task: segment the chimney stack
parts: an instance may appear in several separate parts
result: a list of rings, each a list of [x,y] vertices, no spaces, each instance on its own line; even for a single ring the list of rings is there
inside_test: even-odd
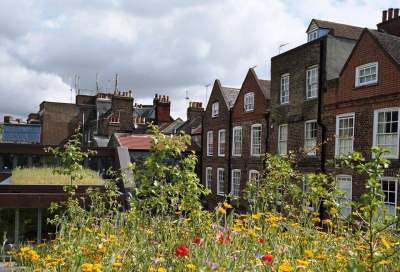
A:
[[[400,17],[399,16],[399,8],[395,8],[394,11],[394,18]]]
[[[388,11],[388,20],[394,19],[393,18],[393,8],[389,8]]]
[[[387,10],[384,10],[382,13],[382,22],[386,22],[387,20]]]

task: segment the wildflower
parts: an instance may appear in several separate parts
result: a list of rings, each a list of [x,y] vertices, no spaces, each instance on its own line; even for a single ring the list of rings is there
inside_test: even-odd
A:
[[[83,272],[92,272],[93,270],[93,264],[89,263],[85,263],[81,265],[81,268]]]
[[[222,214],[226,214],[226,210],[222,207],[219,207],[218,209],[218,213]]]
[[[256,213],[258,214],[253,214],[251,217],[256,220],[260,219],[262,215],[261,213]]]
[[[334,207],[333,206],[330,210],[330,212],[332,215],[336,215],[338,212],[338,210]]]
[[[321,221],[320,218],[316,217],[315,217],[310,220],[314,223],[319,223]]]
[[[312,258],[313,256],[313,251],[311,250],[304,250],[304,256],[307,258]]]
[[[167,272],[167,269],[163,267],[159,267],[157,271],[158,272]]]
[[[391,264],[391,261],[386,259],[379,261],[378,264],[383,265],[387,265]]]
[[[194,264],[190,263],[185,266],[185,267],[190,270],[195,270],[196,268],[196,266]]]
[[[296,260],[297,267],[302,268],[309,266],[310,262],[308,261],[300,260]]]
[[[332,226],[333,224],[331,220],[330,219],[326,219],[322,221],[322,224],[325,225]]]
[[[264,244],[265,240],[264,242],[264,239],[259,238],[258,240],[257,238],[257,242],[261,244]]]
[[[223,244],[227,243],[232,240],[232,237],[229,235],[225,237],[224,232],[220,231],[218,234],[217,232],[216,239],[219,243]]]
[[[115,269],[119,269],[122,268],[123,264],[120,262],[117,262],[113,263],[112,267]]]
[[[224,208],[227,209],[231,209],[234,207],[232,205],[226,202],[224,202],[223,205]]]
[[[201,245],[203,243],[203,239],[202,239],[198,236],[197,236],[193,239],[193,243],[197,245]]]
[[[281,272],[290,272],[292,271],[292,267],[290,266],[288,262],[284,261],[286,262],[284,262],[279,266],[278,271]]]
[[[101,268],[102,270],[102,265],[98,263],[97,263],[93,265],[93,272],[101,272],[102,271]]]
[[[185,245],[180,245],[176,250],[175,255],[178,257],[183,257],[188,255],[189,253],[189,248]]]
[[[382,243],[386,249],[391,249],[393,247],[393,243],[392,242],[387,240],[384,238],[381,239]]]
[[[270,254],[264,254],[261,258],[262,261],[264,262],[271,263],[273,260],[273,256]]]

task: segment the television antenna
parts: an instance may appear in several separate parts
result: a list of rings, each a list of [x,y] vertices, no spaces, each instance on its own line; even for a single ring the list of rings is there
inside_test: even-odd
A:
[[[281,53],[281,49],[285,46],[290,44],[288,43],[282,43],[284,44],[280,44],[279,47],[278,52],[279,50],[279,55]]]
[[[188,107],[189,103],[189,99],[188,90],[186,90],[186,98],[185,96],[186,102],[186,107]]]

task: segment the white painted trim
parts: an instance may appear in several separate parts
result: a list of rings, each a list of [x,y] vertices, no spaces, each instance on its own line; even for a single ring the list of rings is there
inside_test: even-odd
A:
[[[356,119],[355,118],[355,112],[350,112],[352,113],[345,113],[337,115],[336,116],[336,121],[335,136],[336,134],[335,141],[335,157],[338,157],[339,155],[338,147],[339,133],[339,119],[345,117],[353,117],[353,137],[352,148],[352,152],[354,152],[354,148],[355,132]]]
[[[251,156],[256,157],[260,157],[262,152],[262,124],[256,123],[258,124],[253,124],[251,127],[251,139],[250,152]],[[260,154],[253,154],[253,128],[256,128],[254,127],[259,127],[260,129]]]
[[[306,70],[306,92],[305,97],[306,95],[306,100],[310,100],[313,99],[318,98],[319,79],[319,66],[318,64],[310,66]],[[316,96],[312,96],[308,97],[308,72],[311,70],[315,70],[313,69],[317,69],[317,87]]]
[[[218,148],[217,146],[218,151],[218,153],[217,151],[219,157],[224,157],[225,155],[225,148],[224,149],[224,154],[220,153],[221,137],[221,132],[224,132],[224,143],[223,143],[225,146],[223,146],[226,147],[226,134],[226,130],[225,129],[221,129],[219,130],[218,131]]]
[[[317,134],[315,140],[316,140],[316,144],[315,149],[316,148],[317,144],[318,134],[318,129],[317,120],[315,119],[311,120],[309,120],[304,122],[304,132],[303,147],[305,150],[306,146],[306,140],[307,124],[312,123],[316,123]],[[306,155],[309,156],[316,156],[316,150],[314,149],[312,152],[307,152]]]
[[[260,178],[260,172],[257,170],[251,169],[250,171],[249,169],[249,174],[248,181],[252,180],[251,179],[251,175],[254,173],[258,174],[259,178]]]
[[[213,155],[214,144],[213,143],[214,142],[213,131],[211,130],[207,132],[207,141],[206,139],[207,147],[206,145],[207,156],[212,157]],[[210,153],[209,146],[211,141],[212,141],[212,145],[211,151]],[[210,141],[210,134],[212,139]]]
[[[226,195],[225,194],[225,192],[221,192],[219,187],[220,185],[219,173],[222,171],[223,173],[224,181],[223,179],[224,185],[224,191],[225,189],[225,169],[223,168],[217,168],[217,195],[222,196]]]
[[[386,158],[391,159],[398,159],[399,157],[399,149],[400,143],[399,145],[400,137],[400,130],[399,132],[400,126],[400,107],[393,107],[391,108],[385,108],[374,110],[374,114],[373,131],[373,147],[375,147],[377,143],[376,135],[377,135],[378,115],[380,112],[393,111],[398,111],[399,120],[398,121],[397,141],[397,147],[396,154],[394,155],[382,155]],[[375,157],[373,153],[372,155],[373,159]]]
[[[369,63],[362,65],[356,67],[355,76],[355,87],[359,87],[374,84],[378,82],[379,71],[378,68],[378,62],[372,62],[370,63]],[[361,85],[359,82],[359,73],[361,69],[369,67],[376,65],[376,77],[375,81],[362,83]]]
[[[243,104],[244,108],[244,112],[250,112],[254,111],[255,106],[255,102],[254,98],[255,98],[254,92],[249,92],[245,94],[244,97],[244,106]],[[247,97],[252,97],[252,102],[253,100],[252,107],[252,108],[247,110],[246,107],[246,98],[249,98]]]
[[[234,126],[232,130],[232,156],[237,157],[238,157],[242,156],[243,150],[242,151],[243,143],[243,131],[241,126]],[[235,154],[235,131],[237,131],[239,130],[241,131],[241,135],[240,150],[241,151],[240,154]]]
[[[278,126],[278,144],[277,149],[278,149],[277,151],[278,155],[287,155],[288,153],[288,141],[289,135],[288,124],[282,124]],[[284,154],[280,152],[282,150],[279,150],[280,142],[281,127],[283,127],[286,126],[287,128],[286,146],[286,153]]]
[[[231,191],[230,193],[234,196],[239,196],[240,194],[241,178],[242,178],[241,171],[240,169],[234,169],[230,172],[232,173],[231,180]],[[237,195],[234,194],[234,173],[239,173],[239,194]]]
[[[284,73],[286,74],[281,75],[280,80],[280,104],[284,105],[285,104],[289,104],[290,100],[290,74],[288,73]],[[286,77],[288,77],[288,101],[286,102],[282,102],[282,79]]]
[[[206,188],[212,190],[212,167],[206,167]],[[208,171],[211,170],[211,180],[208,180]]]

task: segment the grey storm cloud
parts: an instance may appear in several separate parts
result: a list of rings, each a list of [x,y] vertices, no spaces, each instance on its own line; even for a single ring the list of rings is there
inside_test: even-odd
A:
[[[290,43],[286,50],[305,42],[305,28],[313,17],[373,28],[380,18],[380,11],[394,5],[395,1],[380,1],[376,4],[369,1],[316,1],[304,0],[300,6],[297,1],[261,0],[221,0],[217,1],[177,0],[120,1],[116,0],[80,1],[76,0],[62,1],[30,1],[2,0],[0,6],[0,115],[9,114],[24,116],[37,110],[42,100],[66,102],[71,102],[71,85],[75,74],[79,75],[81,89],[94,89],[96,74],[98,72],[102,89],[112,89],[114,76],[118,72],[120,80],[119,89],[133,89],[136,101],[149,104],[155,92],[171,96],[173,116],[185,117],[185,94],[187,90],[192,101],[205,101],[205,85],[218,78],[226,85],[239,87],[249,67],[256,65],[259,78],[269,78],[269,59],[276,54],[281,43]],[[360,10],[355,14],[354,9]]]

